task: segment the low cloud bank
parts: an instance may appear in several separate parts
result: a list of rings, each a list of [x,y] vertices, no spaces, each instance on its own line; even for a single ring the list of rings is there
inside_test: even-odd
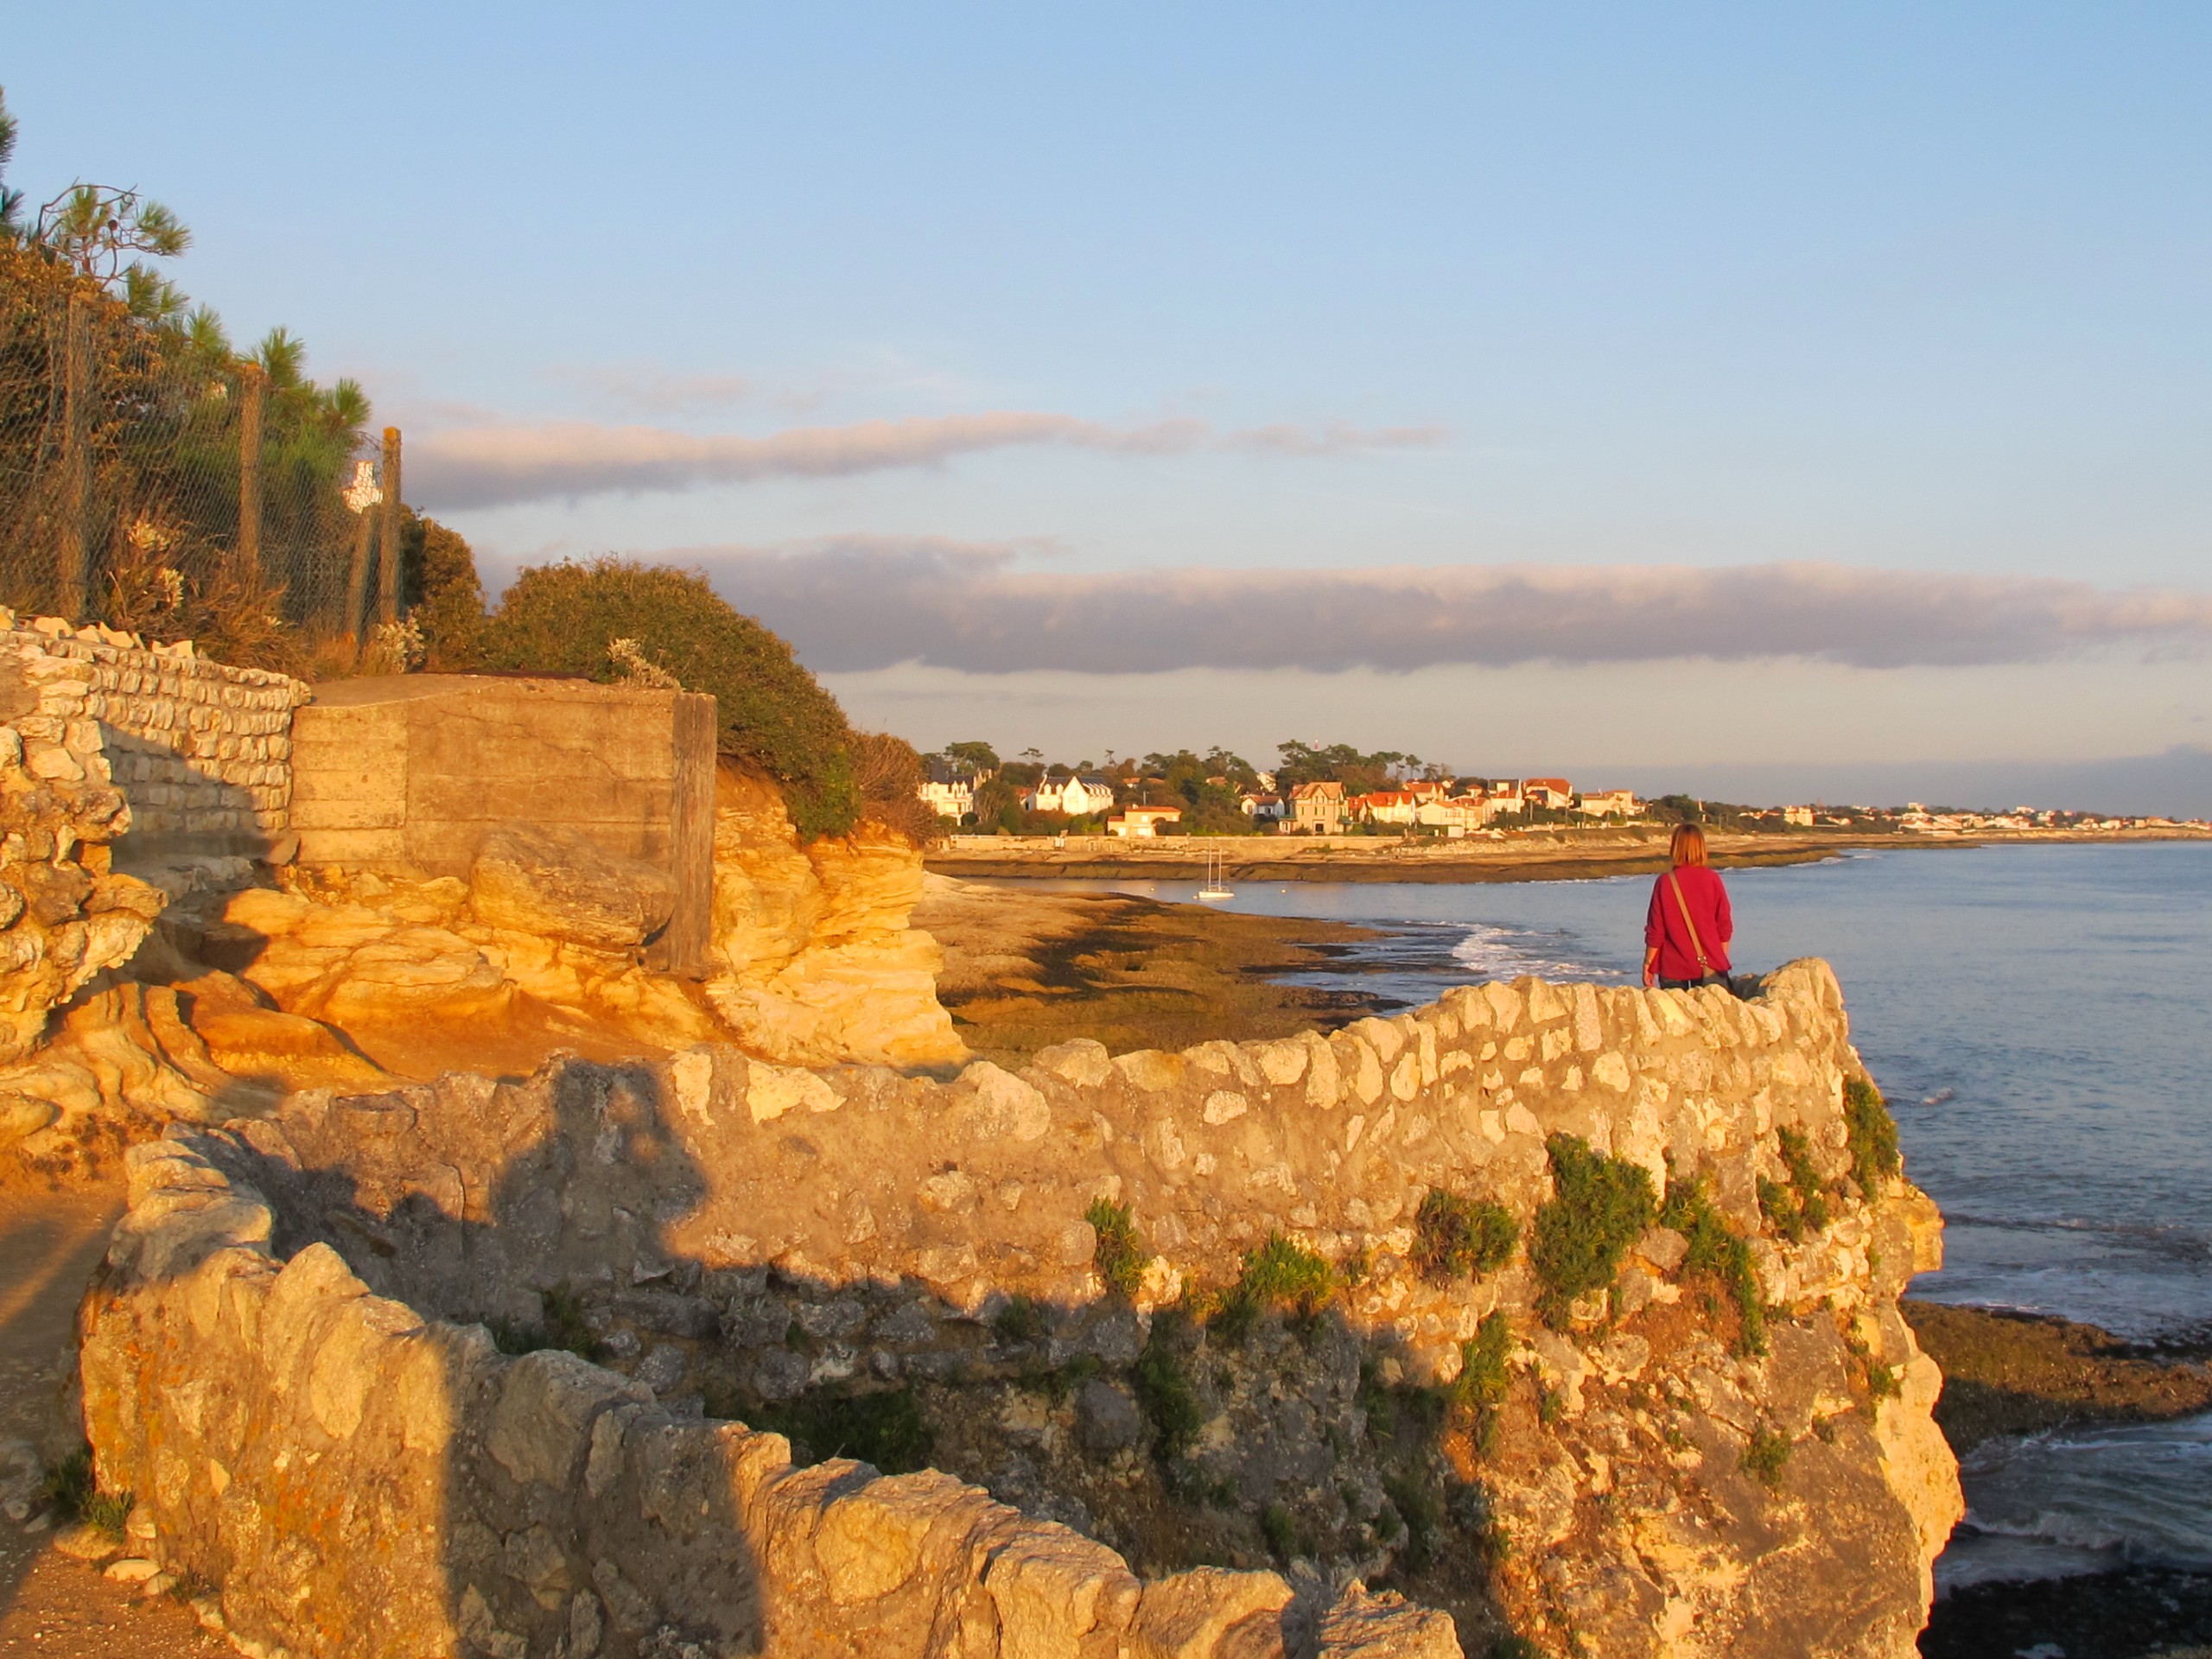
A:
[[[1432,445],[1443,435],[1437,428],[1358,429],[1339,424],[1314,429],[1281,424],[1224,433],[1199,420],[1178,418],[1122,428],[1048,412],[1002,411],[790,429],[765,437],[696,434],[642,424],[613,426],[582,422],[461,428],[431,432],[412,441],[407,462],[410,495],[434,510],[453,511],[626,492],[666,491],[785,477],[826,477],[940,464],[960,455],[1008,448],[1052,446],[1132,454],[1173,455],[1210,450],[1305,456]]]
[[[795,550],[695,549],[667,556],[702,565],[727,598],[785,635],[817,671],[855,671],[913,661],[986,674],[1051,670],[1101,673],[1154,672],[1194,667],[1409,670],[1436,665],[1801,658],[1868,668],[1983,665],[2038,661],[2114,643],[2195,651],[2212,641],[2212,596],[2157,590],[2113,592],[2065,581],[1883,571],[1812,563],[1737,567],[1403,567],[1363,570],[1152,570],[1090,575],[1014,569],[1015,549],[937,541],[848,538]]]

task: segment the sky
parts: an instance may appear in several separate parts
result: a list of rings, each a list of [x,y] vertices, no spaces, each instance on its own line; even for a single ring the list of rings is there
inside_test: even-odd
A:
[[[468,536],[494,588],[529,564],[612,553],[690,565],[788,638],[858,720],[930,747],[967,737],[1077,759],[1222,742],[1264,764],[1281,739],[1408,749],[1463,770],[1759,798],[1935,798],[2212,813],[2212,11],[2196,4],[1108,6],[409,5],[364,14],[285,6],[111,7],[96,37],[64,6],[17,7],[0,44],[0,79],[23,130],[10,181],[38,200],[78,177],[141,187],[178,211],[196,238],[172,275],[246,339],[280,323],[307,339],[311,372],[355,377],[405,436],[410,500]]]

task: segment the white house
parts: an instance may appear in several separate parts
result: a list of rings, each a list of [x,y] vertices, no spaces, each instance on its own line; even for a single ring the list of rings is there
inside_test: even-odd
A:
[[[1631,790],[1612,790],[1599,791],[1586,791],[1578,798],[1578,809],[1589,816],[1634,818],[1639,810],[1640,804]]]
[[[974,811],[974,788],[964,778],[943,780],[929,779],[921,782],[916,790],[919,799],[939,816],[958,822]]]
[[[1061,811],[1072,817],[1095,814],[1111,809],[1115,803],[1114,791],[1104,779],[1094,774],[1056,779],[1048,779],[1021,797],[1024,808],[1033,811]]]
[[[1288,816],[1288,805],[1281,796],[1269,792],[1247,792],[1241,797],[1240,806],[1244,814],[1257,823],[1264,823],[1279,822]]]

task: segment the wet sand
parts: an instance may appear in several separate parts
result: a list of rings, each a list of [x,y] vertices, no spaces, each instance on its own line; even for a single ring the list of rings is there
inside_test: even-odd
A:
[[[977,1054],[1001,1064],[1020,1064],[1041,1047],[1081,1037],[1098,1039],[1116,1053],[1147,1047],[1177,1049],[1217,1038],[1242,1040],[1283,1036],[1310,1028],[1332,1029],[1376,1010],[1377,1002],[1356,994],[1276,982],[1267,976],[1321,964],[1352,942],[1381,937],[1371,930],[1329,922],[1256,916],[1115,894],[1055,893],[966,883],[932,874],[912,921],[937,937],[947,957],[938,988],[960,1035]]]

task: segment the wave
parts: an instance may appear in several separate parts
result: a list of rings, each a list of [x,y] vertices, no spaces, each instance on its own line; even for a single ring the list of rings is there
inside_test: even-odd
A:
[[[1572,936],[1561,931],[1527,929],[1492,924],[1474,924],[1451,951],[1452,957],[1476,977],[1485,979],[1516,978],[1531,974],[1540,977],[1618,981],[1628,977],[1622,970],[1567,954]]]
[[[2148,1566],[2201,1572],[2212,1567],[2212,1521],[2201,1496],[2212,1482],[2212,1414],[2165,1422],[2082,1427],[1987,1440],[1961,1461],[1961,1475],[1970,1507],[1937,1571],[1947,1588],[1975,1582],[2062,1576],[2127,1566]]]

